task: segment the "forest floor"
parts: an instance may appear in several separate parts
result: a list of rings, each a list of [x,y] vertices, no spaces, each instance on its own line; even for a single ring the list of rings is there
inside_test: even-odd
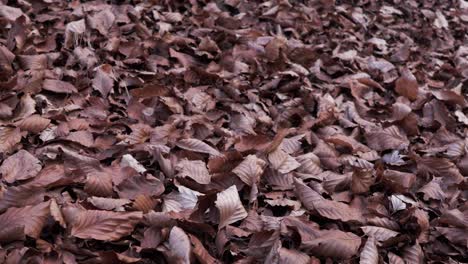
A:
[[[360,1],[319,0],[223,1],[181,0],[125,1],[0,0],[0,263],[257,263],[282,264],[333,263],[391,264],[458,263],[468,260],[468,26],[468,2],[463,0],[445,1],[414,0]]]

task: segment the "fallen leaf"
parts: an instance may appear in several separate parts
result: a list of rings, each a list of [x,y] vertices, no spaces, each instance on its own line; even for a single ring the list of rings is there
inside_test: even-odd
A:
[[[235,184],[227,189],[217,194],[217,196],[215,204],[219,211],[220,217],[218,230],[226,226],[226,225],[234,223],[247,217],[247,213],[241,203],[237,189]]]

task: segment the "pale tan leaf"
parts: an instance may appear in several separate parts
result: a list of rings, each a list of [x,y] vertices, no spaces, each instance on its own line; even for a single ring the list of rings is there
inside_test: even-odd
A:
[[[281,173],[288,173],[296,169],[302,165],[298,162],[291,156],[279,148],[276,149],[276,150],[268,154],[268,159],[272,167],[273,168],[277,170]]]
[[[183,178],[187,177],[191,179],[200,184],[209,184],[211,181],[211,176],[207,169],[206,165],[203,161],[197,160],[190,160],[184,159],[180,161],[176,165],[175,169],[180,172],[176,175]]]
[[[200,140],[196,139],[183,139],[179,141],[178,141],[176,145],[181,148],[184,149],[196,152],[209,154],[215,156],[220,156],[221,154],[220,152],[206,143]]]
[[[129,235],[133,230],[134,226],[141,220],[143,216],[141,212],[116,212],[93,210],[86,210],[74,208],[64,208],[64,210],[77,210],[77,212],[73,212],[75,219],[69,219],[67,216],[67,224],[71,229],[71,235],[83,239],[93,239],[105,241],[114,241],[120,239],[121,237]]]
[[[228,225],[243,219],[248,215],[241,202],[239,196],[237,189],[235,184],[227,189],[217,194],[217,198],[215,204],[218,209],[220,214],[219,229],[220,229]]]
[[[121,167],[130,167],[134,169],[136,171],[140,173],[142,173],[146,172],[146,168],[137,161],[133,156],[129,154],[124,154],[126,155],[123,155],[120,163]]]
[[[373,237],[369,237],[366,243],[361,252],[360,257],[360,264],[378,264],[379,262],[379,256],[377,246],[375,241]]]
[[[165,212],[171,212],[169,211],[179,212],[183,210],[189,210],[193,209],[196,205],[198,201],[198,197],[203,195],[203,194],[183,186],[178,186],[178,192],[173,192],[169,194],[164,197],[163,210]]]
[[[388,149],[395,150],[400,150],[405,149],[409,146],[409,142],[405,134],[396,126],[391,126],[384,129],[371,131],[365,134],[366,139],[369,146],[373,149],[379,151],[390,150]]]
[[[167,260],[170,262],[180,264],[190,264],[191,245],[189,238],[185,232],[179,227],[176,226],[171,229],[167,243],[167,246],[169,250],[169,254],[170,258]]]
[[[258,158],[254,155],[248,155],[238,166],[234,168],[232,172],[236,174],[243,182],[250,186],[258,182],[259,178],[263,173],[264,169],[266,165],[266,162]]]
[[[0,173],[4,181],[11,183],[18,180],[22,180],[29,179],[35,177],[39,173],[42,168],[40,161],[34,156],[25,150],[19,150],[18,152],[11,156],[6,159],[0,167]]]
[[[365,234],[369,237],[373,237],[375,240],[380,242],[385,241],[398,235],[399,235],[399,233],[395,231],[386,228],[374,226],[363,226],[361,228]]]

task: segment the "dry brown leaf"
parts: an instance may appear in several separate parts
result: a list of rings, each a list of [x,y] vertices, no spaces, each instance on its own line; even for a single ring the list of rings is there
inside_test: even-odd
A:
[[[467,249],[468,245],[467,236],[468,236],[468,232],[466,228],[461,228],[441,227],[436,227],[437,232],[438,232],[444,236],[450,241],[455,244],[459,245]]]
[[[415,77],[411,72],[409,69],[405,68],[401,71],[401,76],[395,83],[395,91],[399,94],[411,100],[416,100],[418,97],[419,90],[418,85],[418,83]]]
[[[373,226],[363,226],[361,228],[366,235],[373,238],[377,241],[382,242],[399,235],[399,233],[398,232],[381,227]]]
[[[446,193],[442,190],[440,185],[438,181],[434,179],[425,185],[421,187],[418,191],[418,193],[423,193],[424,195],[424,199],[426,200],[433,199],[443,201],[446,199]]]
[[[192,246],[193,244],[192,250],[198,261],[203,264],[214,264],[219,263],[215,258],[211,256],[202,243],[196,236],[189,234],[189,236]]]
[[[187,177],[191,179],[200,184],[209,184],[211,181],[211,176],[207,169],[206,165],[203,161],[197,160],[189,160],[185,159],[178,162],[175,168],[178,172],[177,176],[182,178]]]
[[[24,150],[19,150],[19,151],[6,159],[0,167],[0,172],[3,180],[9,183],[19,180],[23,180],[32,178],[36,176],[42,168],[40,161],[34,156],[28,152]]]
[[[277,263],[292,264],[308,264],[310,260],[310,257],[306,254],[302,252],[295,250],[288,249],[284,248],[280,248],[278,252],[279,258],[279,262]]]
[[[372,170],[354,170],[352,177],[351,186],[351,188],[352,192],[356,194],[368,192],[371,186],[375,182],[375,178]]]
[[[203,194],[183,186],[178,186],[178,192],[173,192],[169,194],[164,197],[163,210],[165,212],[171,212],[169,211],[179,212],[185,210],[190,210],[194,209],[198,201],[198,197],[203,195]]]
[[[61,81],[60,80],[46,79],[43,83],[43,89],[49,91],[59,93],[75,93],[79,91],[71,84],[67,82]]]
[[[133,156],[129,154],[125,154],[124,156],[123,154],[120,164],[120,166],[124,168],[127,167],[129,167],[140,173],[142,173],[146,172],[146,168],[137,161]]]
[[[112,70],[112,66],[108,64],[103,64],[97,68],[95,76],[92,81],[92,87],[97,90],[104,96],[106,96],[112,91],[114,83],[114,78]]]
[[[64,208],[67,224],[71,230],[71,235],[83,239],[93,239],[105,241],[114,241],[120,239],[121,237],[129,235],[133,230],[134,226],[141,220],[143,216],[141,212],[116,212],[93,210],[86,210],[68,207],[69,208]]]
[[[0,127],[0,153],[9,153],[13,151],[16,146],[20,141],[22,137],[22,135],[19,128],[9,127]]]
[[[291,156],[279,148],[276,149],[276,150],[268,154],[268,159],[272,167],[273,168],[277,170],[281,173],[288,173],[296,169],[302,165],[298,162]]]
[[[67,227],[66,224],[65,220],[61,211],[61,208],[57,203],[55,199],[51,199],[50,202],[50,208],[49,206],[50,213],[54,220],[59,223],[61,227],[65,228]]]
[[[44,197],[45,189],[33,183],[28,183],[23,185],[15,186],[11,186],[2,190],[0,195],[1,199],[0,200],[0,212],[1,212],[11,207],[22,207],[33,204],[37,204],[43,201]]]
[[[16,122],[16,125],[23,130],[33,133],[39,133],[41,132],[48,127],[50,123],[50,119],[44,118],[39,115],[32,115],[20,121]]]
[[[42,229],[45,224],[50,212],[49,209],[49,203],[45,202],[34,206],[27,206],[19,208],[11,208],[7,210],[7,211],[0,215],[0,221],[2,224],[2,229],[0,232],[0,242],[10,242],[23,239],[25,235],[35,238],[39,238]]]
[[[88,194],[98,196],[104,197],[113,195],[113,183],[111,173],[105,170],[106,171],[97,171],[91,172],[86,174],[86,177],[84,189]]]
[[[402,172],[393,170],[386,170],[383,174],[383,179],[393,191],[403,193],[409,191],[409,190],[413,185],[416,180],[416,175],[409,173]]]
[[[431,174],[437,177],[443,177],[445,182],[459,183],[463,181],[463,177],[458,169],[453,162],[449,160],[444,158],[432,157],[422,157],[417,159],[416,164],[419,172],[423,174]]]
[[[378,264],[379,262],[379,255],[376,243],[373,237],[369,237],[366,242],[366,243],[361,252],[360,257],[360,264]]]
[[[376,131],[372,131],[365,134],[368,145],[373,149],[379,151],[390,150],[388,149],[395,150],[400,150],[405,149],[409,146],[409,142],[405,134],[402,133],[398,127],[394,126],[390,126],[382,130]]]
[[[197,139],[183,139],[177,142],[177,146],[183,149],[184,149],[196,152],[209,154],[215,156],[220,156],[221,154],[220,152],[204,142]]]
[[[320,160],[314,153],[308,153],[295,157],[295,158],[301,165],[297,170],[298,172],[310,174],[315,175],[321,173],[322,171]]]
[[[90,197],[86,200],[98,209],[112,211],[125,211],[124,206],[125,205],[127,205],[131,203],[131,201],[127,199],[118,199],[99,197]]]
[[[167,246],[169,250],[168,255],[170,256],[168,259],[169,262],[180,264],[187,264],[191,263],[190,259],[191,251],[191,246],[189,238],[185,232],[179,227],[176,226],[171,229],[167,243]]]
[[[217,194],[216,202],[215,202],[217,209],[218,207],[220,217],[218,229],[220,229],[228,225],[243,219],[247,217],[247,213],[242,204],[240,200],[239,195],[235,184],[227,189]]]
[[[355,221],[359,222],[363,221],[363,217],[360,211],[344,203],[328,200],[327,200],[313,189],[307,186],[299,180],[295,178],[295,189],[298,196],[302,203],[307,209],[311,211],[316,212],[321,216],[329,219],[338,220],[346,222],[351,221]]]
[[[93,16],[88,18],[89,23],[91,28],[98,30],[101,34],[105,36],[107,35],[109,30],[113,24],[115,20],[115,16],[109,7],[97,13]]]
[[[357,253],[359,248],[361,244],[361,238],[357,236],[352,233],[339,231],[340,230],[322,230],[319,237],[312,239],[313,240],[304,241],[301,247],[308,251],[316,256],[330,257],[336,259],[348,259]]]
[[[126,179],[116,186],[116,190],[120,198],[134,199],[140,195],[144,195],[157,196],[161,195],[165,189],[163,183],[155,177],[150,175],[135,175],[137,176],[130,177]]]
[[[260,177],[263,173],[264,169],[266,165],[266,162],[258,158],[254,155],[248,155],[238,166],[234,168],[232,172],[236,174],[243,182],[250,186],[257,183]]]
[[[405,264],[405,261],[399,256],[391,252],[388,253],[389,263],[392,264]]]
[[[424,255],[423,251],[421,247],[418,243],[415,244],[406,246],[403,250],[403,258],[407,264],[408,263],[421,264],[425,263],[424,260]]]
[[[447,224],[453,226],[463,228],[467,228],[468,226],[468,209],[463,212],[458,209],[452,209],[446,211],[441,215],[439,219],[439,223]]]
[[[148,195],[138,195],[135,199],[133,203],[132,208],[133,208],[138,211],[142,211],[143,213],[147,213],[155,208],[159,201],[156,199]]]

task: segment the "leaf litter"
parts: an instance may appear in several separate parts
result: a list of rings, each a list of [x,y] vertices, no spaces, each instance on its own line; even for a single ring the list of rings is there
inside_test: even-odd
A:
[[[468,70],[468,47],[466,43],[468,8],[467,1],[341,1],[337,0],[205,1],[66,1],[48,0],[18,1],[0,0],[0,223],[0,263],[438,263],[462,263],[468,259],[468,180]]]

